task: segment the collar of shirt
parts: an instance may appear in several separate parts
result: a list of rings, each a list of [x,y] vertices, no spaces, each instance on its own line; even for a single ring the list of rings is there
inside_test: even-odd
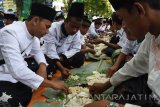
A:
[[[31,38],[32,40],[34,36],[33,36],[29,33],[25,22],[23,22],[23,25],[27,34],[27,38],[31,40]]]
[[[65,29],[64,23],[62,23],[61,28],[61,30],[64,36],[67,37],[68,35],[66,30]]]

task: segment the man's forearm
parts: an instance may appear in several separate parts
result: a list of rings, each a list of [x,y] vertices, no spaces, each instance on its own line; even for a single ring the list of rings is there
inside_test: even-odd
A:
[[[112,88],[112,85],[110,81],[111,80],[107,81],[108,82],[104,83],[104,90],[106,90],[110,88],[111,86]]]
[[[119,67],[121,63],[121,62],[125,60],[126,56],[125,54],[121,52],[116,61],[114,65],[115,67],[116,65],[118,69]]]
[[[119,45],[107,42],[103,41],[102,43],[108,46],[109,47],[116,49],[120,49],[121,47]]]
[[[45,78],[40,86],[45,87],[51,87],[51,83],[52,85],[51,81],[50,81],[46,79]]]
[[[60,71],[63,71],[64,68],[60,61],[54,61],[54,64],[57,66]]]
[[[42,62],[42,63],[39,64],[39,68],[40,67],[46,68],[46,64]]]

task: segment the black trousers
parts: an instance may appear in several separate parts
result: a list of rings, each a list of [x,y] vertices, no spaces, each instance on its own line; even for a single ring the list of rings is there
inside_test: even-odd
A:
[[[105,54],[110,57],[111,57],[113,53],[113,52],[116,50],[110,47],[106,47],[108,48],[104,49]]]
[[[70,58],[68,58],[64,55],[63,54],[59,56],[63,57],[63,61],[61,61],[61,63],[64,67],[69,68],[71,67],[69,66],[75,67],[73,68],[78,68],[82,66],[84,63],[85,59],[85,55],[83,53],[79,52],[77,53]],[[45,55],[47,63],[49,64],[47,70],[49,72],[53,72],[54,75],[56,68],[54,64],[54,60],[50,58]]]
[[[117,95],[116,96],[113,101],[118,103],[123,104],[128,103],[138,105],[144,107],[160,107],[160,105],[157,105],[151,94],[152,92],[149,88],[147,84],[148,75],[144,75],[136,78],[133,78],[129,80],[122,83],[116,87],[115,88],[113,92],[113,95]]]
[[[32,90],[31,88],[27,86],[22,83],[18,82],[17,83],[13,83],[6,81],[0,81],[0,97],[1,97],[3,96],[3,97],[2,100],[4,97],[3,94],[5,93],[5,94],[10,96],[10,94],[12,98],[8,99],[8,102],[0,101],[0,107],[18,107],[20,103],[23,107],[27,107],[28,104],[32,96]],[[28,65],[28,69],[29,68],[34,72],[36,72],[37,71],[39,66],[34,59],[35,58],[26,58],[25,61],[26,61]]]
[[[81,52],[78,52],[70,58],[66,59],[68,58],[64,55],[62,55],[63,59],[63,63],[62,61],[63,66],[67,67],[67,68],[71,66],[75,68],[79,68],[80,67],[84,64],[85,58],[85,54]]]
[[[23,107],[27,107],[28,103],[29,103],[32,96],[32,89],[29,87],[19,82],[17,83],[13,83],[6,81],[0,81],[0,98],[2,97],[3,100],[5,94],[6,95],[13,97],[11,98],[10,99],[9,97],[8,102],[4,101],[0,101],[0,107],[19,107],[20,103]]]

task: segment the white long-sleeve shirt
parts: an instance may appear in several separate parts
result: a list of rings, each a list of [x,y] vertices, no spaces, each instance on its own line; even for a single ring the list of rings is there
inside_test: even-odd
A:
[[[0,30],[0,60],[5,60],[5,64],[1,65],[0,66],[0,81],[8,81],[14,83],[18,82],[18,81],[34,89],[37,89],[43,81],[45,79],[43,78],[32,71],[27,67],[27,63],[24,60],[24,58],[31,54],[32,55],[34,55],[35,60],[36,58],[37,63],[42,63],[40,62],[46,63],[46,61],[43,53],[40,48],[39,41],[37,37],[33,37],[28,31],[25,22],[15,22],[12,24],[7,26]]]
[[[88,34],[92,35],[90,36],[93,37],[99,37],[100,35],[96,32],[95,23],[93,22],[90,27],[88,31]]]
[[[111,77],[110,81],[113,86],[116,86],[122,82],[127,80],[133,77],[138,77],[144,74],[148,74],[148,80],[147,82],[149,87],[152,91],[152,93],[153,97],[157,99],[159,104],[160,104],[160,57],[159,59],[160,53],[160,34],[156,39],[155,36],[150,34],[151,33],[147,33],[145,38],[141,44],[139,49],[137,53],[131,60],[132,61],[127,62],[122,68]]]
[[[137,40],[132,41],[127,39],[126,34],[123,29],[122,27],[121,29],[117,31],[117,35],[115,36],[118,36],[120,39],[118,43],[117,44],[122,48],[121,51],[123,54],[128,55],[130,53],[134,54],[134,53],[138,51],[136,49],[140,47],[137,46],[138,44]]]
[[[72,57],[74,55],[78,52],[80,52],[81,46],[81,44],[80,35],[77,33],[73,35],[68,35],[67,37],[62,33],[61,26],[64,23],[62,22],[54,22],[49,30],[49,33],[43,38],[44,40],[44,46],[43,44],[42,48],[44,52],[49,58],[54,59],[60,59],[59,56],[59,54],[63,54],[68,58]]]

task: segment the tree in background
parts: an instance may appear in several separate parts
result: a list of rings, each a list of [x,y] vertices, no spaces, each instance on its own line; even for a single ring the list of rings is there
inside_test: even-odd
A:
[[[14,0],[14,1],[16,4],[17,12],[17,16],[20,16],[22,12],[21,10],[23,6],[23,0]]]
[[[110,4],[108,0],[63,0],[64,3],[67,9],[69,7],[71,3],[75,1],[80,2],[84,2],[85,6],[85,12],[89,17],[90,19],[94,16],[108,17],[106,18],[111,17],[112,11],[111,5]]]
[[[17,17],[18,15],[21,20],[24,19],[28,18],[30,11],[30,7],[33,1],[34,4],[35,2],[38,3],[45,3],[46,0],[14,0],[15,4],[16,2],[17,12]]]
[[[112,9],[110,4],[108,0],[84,0],[85,6],[85,11],[86,13],[90,18],[94,16],[109,17],[110,17],[112,13]]]
[[[73,1],[80,1],[85,3],[85,13],[90,17],[88,18],[92,18],[94,16],[109,17],[110,17],[112,13],[112,9],[110,4],[108,0],[62,0],[65,5],[66,10],[67,9]],[[44,3],[48,0],[13,0],[16,2],[17,8],[17,15],[19,16],[23,16],[23,18],[27,18],[27,17],[29,14],[29,8],[32,2],[43,3]],[[55,1],[57,0],[53,0]]]

